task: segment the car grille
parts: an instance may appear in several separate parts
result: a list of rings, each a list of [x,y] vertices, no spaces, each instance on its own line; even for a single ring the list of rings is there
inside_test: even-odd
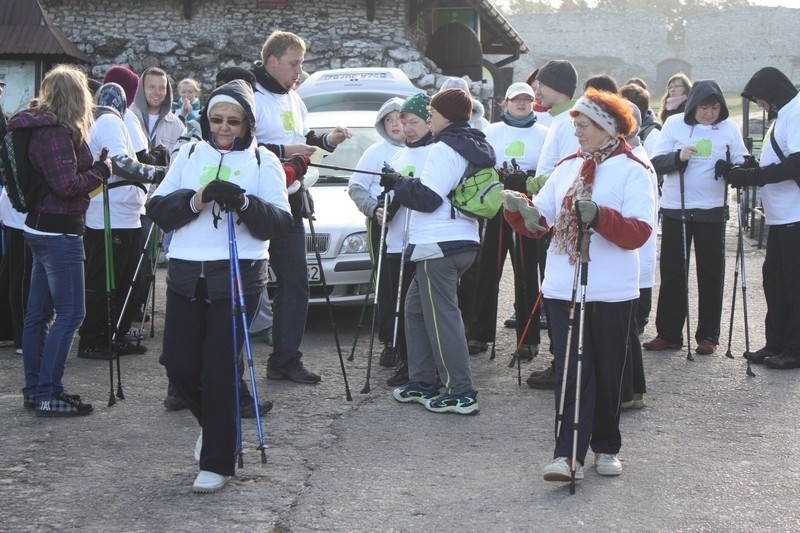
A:
[[[329,247],[331,235],[329,234],[317,234],[314,236],[307,234],[306,237],[306,249],[308,254],[315,254],[314,239],[316,239],[316,247],[320,254],[324,254],[327,253]]]

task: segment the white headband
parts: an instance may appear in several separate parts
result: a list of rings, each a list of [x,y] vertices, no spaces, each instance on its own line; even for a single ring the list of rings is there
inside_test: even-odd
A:
[[[591,119],[615,139],[619,134],[617,124],[613,116],[608,113],[597,104],[588,98],[582,96],[575,104],[572,109],[573,111],[584,114]]]
[[[227,103],[232,104],[238,107],[243,109],[242,105],[236,100],[232,97],[228,95],[224,94],[219,94],[212,97],[208,104],[208,108],[209,112],[216,104],[223,103]]]

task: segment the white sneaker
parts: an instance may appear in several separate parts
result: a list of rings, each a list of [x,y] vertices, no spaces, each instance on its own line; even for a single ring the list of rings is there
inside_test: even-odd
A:
[[[201,455],[202,448],[203,442],[203,433],[201,428],[200,434],[197,439],[194,451],[194,460],[199,463]]]
[[[559,457],[544,467],[543,474],[544,481],[557,481],[568,482],[572,480],[571,475],[570,460],[565,457]],[[578,462],[575,473],[575,479],[580,480],[584,479],[583,467]]]
[[[226,476],[208,471],[202,471],[201,469],[193,485],[193,492],[198,493],[213,493],[219,491],[227,485],[230,479],[230,476]]]
[[[595,457],[595,467],[598,474],[605,476],[618,476],[622,474],[622,465],[618,458],[614,454],[602,453],[598,453]]]

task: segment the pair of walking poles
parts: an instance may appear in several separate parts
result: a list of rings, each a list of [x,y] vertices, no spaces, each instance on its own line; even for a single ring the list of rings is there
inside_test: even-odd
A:
[[[388,208],[388,201],[384,208],[384,220],[380,228],[379,241],[375,263],[370,280],[370,289],[374,288],[374,293],[368,289],[362,307],[359,320],[348,360],[353,361],[356,347],[371,294],[373,295],[373,305],[366,377],[364,386],[360,394],[368,394],[371,390],[370,383],[378,309],[378,300],[380,292],[380,284],[384,255],[383,251],[389,222],[386,215]],[[410,210],[407,210],[405,215],[403,237],[400,258],[400,264],[397,294],[394,313],[394,322],[392,347],[397,357],[397,338],[399,326],[400,310],[403,288],[403,280],[405,264],[405,253],[408,243],[408,232],[410,220]],[[355,172],[382,177],[383,173],[321,164],[311,163],[315,166],[335,170]],[[382,196],[387,197],[389,191],[385,188]]]
[[[756,374],[752,370],[750,358],[749,327],[747,301],[747,289],[744,250],[743,230],[742,197],[741,189],[737,187],[737,246],[735,258],[734,277],[727,349],[725,354],[727,358],[734,359],[731,350],[737,286],[740,271],[742,282],[742,301],[745,339],[745,357],[747,361],[746,375],[754,378]],[[688,341],[691,337],[690,320],[689,287],[689,251],[687,233],[687,224],[685,204],[685,174],[683,168],[679,168],[679,180],[681,204],[681,220],[683,265],[684,271],[686,331],[687,339],[687,361],[694,361],[691,351],[691,346]],[[723,222],[721,232],[721,237],[723,255],[725,247],[726,223],[728,218],[729,208],[728,200],[729,188],[725,182],[723,197]],[[726,162],[731,163],[730,149],[729,145],[726,149]],[[724,289],[724,275],[720,287],[720,294]],[[723,272],[724,270],[724,254],[723,256]]]

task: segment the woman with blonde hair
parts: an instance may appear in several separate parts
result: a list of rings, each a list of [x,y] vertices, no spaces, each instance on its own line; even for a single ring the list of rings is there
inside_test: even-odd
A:
[[[89,130],[92,123],[92,97],[88,90],[86,75],[72,66],[61,65],[48,72],[41,84],[36,107],[20,111],[8,123],[9,132],[30,130],[27,154],[32,170],[42,177],[43,184],[34,196],[33,205],[26,218],[24,229],[26,242],[33,256],[30,291],[24,323],[22,346],[25,371],[24,407],[36,410],[36,416],[55,417],[90,415],[93,406],[82,403],[79,396],[66,393],[62,380],[67,356],[71,348],[74,335],[85,315],[84,290],[84,258],[83,236],[90,191],[98,188],[111,172],[110,161],[95,161],[87,143]]]
[[[687,98],[692,87],[692,83],[684,73],[681,72],[674,75],[668,80],[666,92],[662,98],[659,116],[662,125],[666,120],[670,116],[684,112]]]

